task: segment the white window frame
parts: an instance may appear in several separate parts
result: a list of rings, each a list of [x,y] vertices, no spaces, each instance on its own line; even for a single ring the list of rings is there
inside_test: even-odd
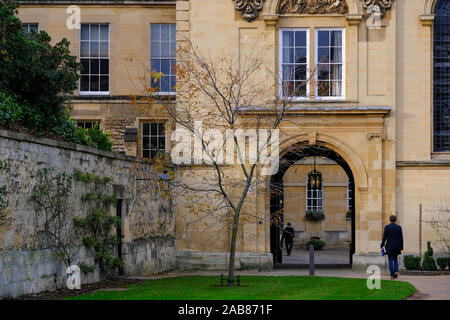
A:
[[[39,23],[35,22],[29,23],[30,22],[26,22],[22,23],[22,24],[25,29],[26,29],[27,33],[30,33],[31,29],[30,31],[30,25],[37,25],[37,32],[38,34],[40,30],[39,29]]]
[[[111,57],[110,52],[111,42],[111,38],[110,23],[106,22],[105,23],[93,22],[84,22],[80,24],[87,25],[108,25],[108,49],[109,71],[109,75],[108,73],[109,79],[108,86],[109,90],[107,91],[82,91],[81,88],[81,75],[80,73],[79,86],[79,95],[91,95],[98,96],[102,95],[106,96],[110,95],[111,83]],[[80,64],[81,62],[81,28],[80,26],[79,37],[79,54]],[[90,56],[90,52],[89,55],[89,59],[93,59]],[[90,37],[90,32],[89,35]]]
[[[310,92],[310,50],[310,28],[280,28],[278,33],[279,41],[279,55],[278,59],[279,77],[279,94],[280,98],[284,98],[283,93],[283,67],[282,69],[283,61],[283,39],[282,35],[283,31],[306,31],[306,59],[307,57],[306,66],[306,97],[292,97],[288,100],[295,101],[304,101],[309,100]]]
[[[175,27],[175,35],[176,33],[176,23],[150,23],[150,69],[151,67],[151,61],[153,60],[151,52],[152,48],[151,45],[152,47],[151,31],[152,25],[164,25],[162,24],[174,25]],[[153,93],[154,95],[167,96],[175,96],[176,94],[176,88],[174,92],[169,91],[169,92],[158,91]],[[163,60],[161,57],[159,58],[154,58],[156,59]],[[177,62],[175,55],[175,66]],[[175,49],[176,47],[176,39],[175,37]],[[175,84],[176,82],[176,75],[175,77]],[[153,81],[153,79],[150,80]]]
[[[346,63],[346,28],[342,27],[338,28],[331,28],[326,27],[322,28],[315,28],[315,39],[314,48],[315,52],[314,63],[315,70],[318,64],[318,31],[342,31],[342,95],[340,96],[318,97],[318,73],[316,69],[315,73],[314,78],[315,79],[314,86],[314,100],[345,100],[346,96],[346,67],[345,69]]]
[[[141,148],[141,152],[142,158],[144,158],[144,128],[143,130],[144,124],[163,124],[164,126],[164,134],[162,135],[157,134],[156,136],[157,138],[164,137],[164,152],[167,152],[167,143],[168,145],[167,136],[167,122],[155,120],[146,120],[141,122]],[[150,140],[152,136],[151,133],[151,126],[149,129],[149,133],[148,138],[150,138]],[[146,150],[152,151],[151,150],[151,149],[145,149]]]
[[[305,196],[306,201],[305,205],[306,209],[306,213],[309,210],[324,210],[324,184],[322,179],[321,190],[321,198],[317,197],[317,194],[316,197],[309,198],[308,187],[308,177],[306,180],[306,184],[305,188],[306,192],[306,198]],[[315,200],[313,199],[321,200],[321,208],[317,208],[313,209],[308,208],[308,200]],[[319,190],[313,190],[314,194],[315,193]]]
[[[102,121],[100,120],[82,119],[74,119],[78,127],[78,123],[90,123],[88,122],[94,123],[98,123],[99,125],[99,129],[102,130]],[[83,128],[84,129],[86,129],[84,125]]]

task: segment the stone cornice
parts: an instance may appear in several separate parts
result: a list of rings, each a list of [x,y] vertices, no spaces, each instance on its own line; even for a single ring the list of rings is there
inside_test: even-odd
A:
[[[418,161],[397,161],[395,165],[399,168],[435,168],[433,169],[444,168],[449,169],[450,167],[450,159],[446,160],[438,160]]]
[[[337,115],[346,116],[350,115],[369,116],[381,116],[383,117],[389,115],[392,109],[393,108],[387,107],[313,107],[294,106],[289,108],[286,112],[286,114],[293,115],[293,114],[304,115]],[[240,114],[259,114],[270,113],[273,111],[271,109],[262,107],[255,107],[253,108],[244,108],[240,109]]]

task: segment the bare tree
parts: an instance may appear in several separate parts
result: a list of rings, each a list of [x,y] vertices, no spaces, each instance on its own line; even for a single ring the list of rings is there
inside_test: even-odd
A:
[[[255,196],[257,185],[265,182],[266,176],[278,172],[278,163],[273,166],[279,155],[278,144],[281,134],[281,124],[289,122],[288,115],[293,107],[293,96],[305,96],[315,71],[301,70],[294,70],[290,72],[304,72],[304,81],[284,83],[280,91],[274,72],[270,70],[257,50],[250,50],[248,54],[241,52],[237,58],[227,55],[212,57],[203,53],[188,40],[182,40],[178,48],[178,57],[176,70],[177,82],[176,104],[173,97],[157,98],[158,85],[165,80],[166,75],[150,69],[144,65],[140,65],[139,89],[143,92],[142,97],[134,100],[142,112],[150,108],[154,115],[156,109],[154,101],[158,100],[163,106],[162,112],[172,120],[176,128],[173,140],[179,142],[172,151],[172,161],[180,166],[181,172],[173,183],[173,192],[186,211],[192,215],[192,220],[186,222],[187,229],[190,225],[205,223],[209,219],[214,219],[220,227],[216,232],[228,231],[230,235],[229,245],[228,280],[230,286],[234,284],[235,260],[238,233],[242,224],[251,220],[262,221],[260,217],[256,217],[248,207],[249,203],[248,199]],[[174,154],[189,162],[194,157],[194,164],[205,170],[194,172],[185,169],[187,163],[174,159]],[[288,74],[283,76],[294,79],[294,74]],[[274,221],[277,217],[269,217],[267,221]],[[191,149],[192,139],[195,145]]]
[[[438,214],[434,214],[430,217],[425,220],[426,223],[431,226],[432,229],[437,233],[441,247],[441,251],[449,255],[450,255],[450,209],[449,204],[443,204],[440,209],[436,210]]]

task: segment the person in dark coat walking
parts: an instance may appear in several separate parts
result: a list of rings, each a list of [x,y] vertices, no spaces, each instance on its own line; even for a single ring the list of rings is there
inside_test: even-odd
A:
[[[288,223],[286,228],[283,231],[282,237],[281,240],[281,249],[283,246],[283,240],[285,240],[287,255],[290,256],[293,245],[293,239],[295,236],[295,232],[291,225],[291,223]]]
[[[390,218],[390,224],[385,226],[384,231],[381,248],[385,247],[388,256],[389,262],[389,267],[392,280],[398,278],[398,257],[403,249],[403,237],[402,230],[401,226],[396,224],[396,216],[392,215]]]

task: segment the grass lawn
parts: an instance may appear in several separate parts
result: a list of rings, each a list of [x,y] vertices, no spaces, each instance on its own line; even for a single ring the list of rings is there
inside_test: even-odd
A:
[[[400,281],[382,281],[380,290],[369,290],[366,285],[367,279],[297,276],[241,276],[241,287],[220,287],[220,276],[184,276],[182,277],[155,279],[142,284],[130,286],[127,291],[101,291],[89,294],[67,298],[71,300],[401,300],[415,293],[415,287],[409,283]]]

